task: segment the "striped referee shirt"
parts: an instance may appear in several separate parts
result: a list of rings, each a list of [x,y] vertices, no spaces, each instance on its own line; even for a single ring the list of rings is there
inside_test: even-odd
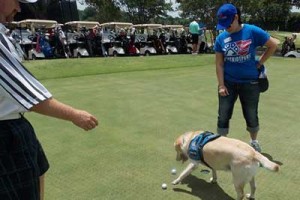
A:
[[[6,36],[1,30],[4,26],[0,23],[0,120],[9,119],[13,115],[20,113],[27,112],[30,108],[39,103],[43,101],[52,97],[51,93],[34,77],[10,51],[11,46],[9,40]]]

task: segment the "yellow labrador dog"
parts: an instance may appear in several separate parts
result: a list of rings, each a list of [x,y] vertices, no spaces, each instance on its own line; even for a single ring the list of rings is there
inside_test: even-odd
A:
[[[265,168],[275,172],[279,171],[279,166],[255,150],[248,144],[239,140],[225,137],[205,131],[197,131],[193,132],[188,132],[178,137],[174,144],[177,155],[176,160],[184,162],[190,159],[190,164],[182,172],[177,179],[172,182],[173,186],[179,183],[196,168],[200,163],[212,168],[212,175],[211,182],[216,184],[217,180],[216,170],[231,170],[233,177],[233,181],[237,195],[237,200],[242,200],[244,197],[244,185],[250,182],[251,193],[245,196],[249,199],[254,199],[255,191],[256,187],[254,177],[260,165]]]

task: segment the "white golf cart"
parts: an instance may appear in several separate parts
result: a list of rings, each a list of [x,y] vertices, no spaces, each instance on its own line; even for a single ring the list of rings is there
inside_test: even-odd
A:
[[[18,22],[14,21],[12,22],[5,23],[6,29],[5,33],[8,38],[14,46],[16,51],[14,52],[13,52],[18,59],[19,61],[23,61],[27,57],[24,52],[20,44],[21,42],[20,29],[18,26]]]
[[[88,46],[87,35],[88,31],[92,31],[93,27],[100,26],[100,23],[95,21],[71,21],[64,24],[64,25],[67,30],[66,32],[67,42],[69,46],[71,52],[73,52],[72,56],[76,58],[85,57],[91,56],[89,54],[88,48],[92,48]]]
[[[300,48],[295,49],[297,50],[287,52],[284,56],[284,57],[295,58],[300,58]]]
[[[166,49],[167,53],[172,54],[178,53],[178,49],[180,44],[180,33],[182,32],[183,28],[183,26],[181,25],[163,25],[162,28],[165,33],[166,41]]]
[[[52,48],[49,43],[48,38],[47,30],[53,28],[57,25],[57,21],[51,20],[26,19],[18,22],[18,26],[20,27],[20,31],[19,31],[21,39],[20,45],[25,49],[25,53],[28,55],[28,59],[32,60],[39,59],[48,58],[52,58],[53,56]],[[31,48],[26,52],[28,45],[31,45]]]
[[[137,25],[133,25],[136,31],[135,36],[136,42],[139,49],[141,55],[145,55],[147,56],[157,54],[157,51],[152,41],[149,41],[149,36],[153,36],[157,30],[161,28],[163,26],[160,24],[135,24]]]
[[[114,56],[125,55],[128,49],[129,40],[128,31],[133,25],[132,23],[120,22],[107,22],[109,23],[105,23],[101,24],[102,30],[103,30],[102,37],[102,41],[109,56]]]

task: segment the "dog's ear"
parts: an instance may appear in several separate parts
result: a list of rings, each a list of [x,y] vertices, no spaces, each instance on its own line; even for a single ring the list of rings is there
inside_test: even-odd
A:
[[[178,137],[174,143],[175,150],[176,152],[176,159],[177,161],[181,161],[182,159],[182,154],[181,156],[182,152],[182,148],[181,150],[182,142],[182,136]]]
[[[179,137],[178,137],[174,143],[174,146],[176,151],[181,150],[182,142],[181,136]]]

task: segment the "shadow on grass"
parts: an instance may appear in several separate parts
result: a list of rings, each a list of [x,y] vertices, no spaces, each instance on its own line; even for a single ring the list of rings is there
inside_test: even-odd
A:
[[[263,155],[269,159],[270,161],[274,162],[279,165],[281,165],[279,166],[283,165],[283,163],[279,161],[273,159],[273,158],[270,154],[264,153],[261,154]]]
[[[190,189],[191,187],[191,191],[189,191],[179,188],[174,188],[172,189],[176,192],[181,192],[193,195],[194,196],[198,197],[202,200],[221,200],[219,199],[226,200],[234,200],[233,198],[226,194],[223,190],[218,184],[214,184],[207,182],[204,180],[200,179],[195,176],[191,175],[189,175],[180,183],[182,184],[186,184]]]

